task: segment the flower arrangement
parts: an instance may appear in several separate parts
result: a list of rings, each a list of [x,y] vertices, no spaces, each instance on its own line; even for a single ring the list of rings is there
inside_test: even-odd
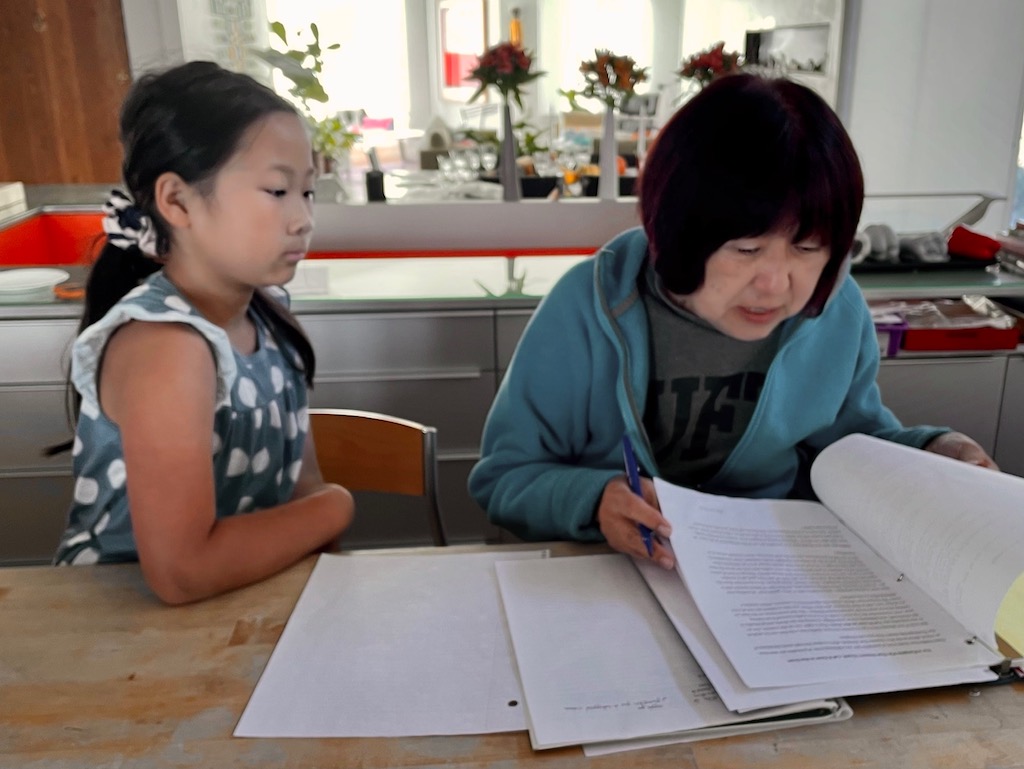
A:
[[[479,86],[468,101],[473,102],[490,86],[497,88],[506,102],[511,98],[522,109],[521,87],[546,73],[539,71],[530,71],[533,61],[532,56],[526,50],[510,42],[503,42],[488,49],[479,59],[477,65],[465,79],[479,81]]]
[[[722,76],[739,72],[743,66],[739,52],[728,52],[724,51],[725,43],[720,41],[706,50],[697,53],[684,60],[676,74],[680,77],[695,80],[702,88],[713,80]]]
[[[584,97],[601,99],[607,106],[614,108],[621,105],[622,101],[634,93],[636,84],[647,80],[647,68],[638,68],[634,59],[628,56],[619,56],[606,49],[595,49],[595,59],[582,61],[579,68],[587,84],[580,93]]]

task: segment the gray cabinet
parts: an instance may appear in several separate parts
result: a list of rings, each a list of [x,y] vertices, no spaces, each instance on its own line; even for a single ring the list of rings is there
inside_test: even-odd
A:
[[[532,310],[518,310],[516,311],[499,311],[496,315],[496,353],[499,378],[507,368],[520,338],[532,314]]]
[[[999,429],[995,449],[994,458],[1002,470],[1020,476],[1024,476],[1024,357],[1013,357],[1008,360],[1000,413]]]
[[[480,437],[493,396],[534,309],[499,307],[413,309],[383,302],[362,312],[346,308],[342,302],[331,306],[297,303],[296,310],[317,351],[318,365],[311,405],[381,411],[436,426],[439,445],[439,491],[446,529],[452,542],[509,541],[510,536],[488,522],[485,514],[468,495],[465,481],[479,454]],[[6,318],[0,324],[0,457],[0,563],[48,562],[59,538],[71,493],[70,454],[44,459],[40,449],[70,436],[65,415],[65,375],[68,351],[78,321],[66,318]],[[925,423],[949,425],[976,438],[1006,470],[1024,475],[1024,356],[1013,354],[908,357],[883,361],[878,378],[884,401],[907,424]],[[406,500],[369,494],[361,500],[356,523],[346,539],[348,546],[394,546],[429,542],[429,534],[418,511]]]
[[[71,495],[72,480],[70,451],[54,457],[43,457],[44,447],[67,440],[71,434],[65,407],[67,357],[78,321],[63,319],[38,320],[9,320],[0,324],[0,436],[0,564],[45,563],[52,557],[63,529]]]
[[[1004,382],[1008,358],[1004,355],[974,357],[898,358],[883,361],[877,378],[883,401],[906,425],[927,424],[951,427],[974,438],[991,454],[995,451]]]
[[[322,314],[300,314],[300,319],[317,352],[317,372],[310,402],[315,407],[350,408],[382,412],[428,424],[438,429],[440,501],[445,528],[451,542],[497,541],[498,529],[487,521],[484,511],[470,498],[466,489],[467,475],[478,457],[483,423],[496,390],[494,311]],[[404,506],[403,500],[382,497],[358,499],[357,522],[347,540],[352,545],[406,544],[407,532],[392,514]],[[429,542],[429,532],[423,530],[421,542]]]

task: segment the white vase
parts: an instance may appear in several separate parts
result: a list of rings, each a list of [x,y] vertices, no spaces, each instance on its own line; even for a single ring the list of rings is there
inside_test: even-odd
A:
[[[499,179],[502,185],[504,201],[515,202],[521,200],[521,194],[518,165],[516,161],[515,141],[512,124],[510,105],[506,99],[503,108],[503,132],[501,150],[499,161]]]
[[[617,144],[615,136],[615,120],[614,109],[613,105],[608,105],[603,116],[602,125],[602,133],[599,154],[599,165],[598,198],[605,200],[614,200],[618,198],[619,184],[617,164]]]

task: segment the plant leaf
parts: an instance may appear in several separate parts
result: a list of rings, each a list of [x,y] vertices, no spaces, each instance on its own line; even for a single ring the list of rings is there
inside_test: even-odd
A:
[[[469,99],[467,103],[471,103],[475,101],[479,97],[483,94],[487,86],[486,82],[481,84]]]
[[[280,22],[270,22],[270,29],[283,43],[287,45],[287,37],[284,25]]]

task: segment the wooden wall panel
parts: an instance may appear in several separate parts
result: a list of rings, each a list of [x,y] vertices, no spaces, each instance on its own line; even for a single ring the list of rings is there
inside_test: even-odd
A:
[[[117,138],[117,115],[130,81],[130,77],[120,0],[0,0],[0,180],[21,181],[27,184],[81,183],[117,183],[120,178],[120,149]]]

